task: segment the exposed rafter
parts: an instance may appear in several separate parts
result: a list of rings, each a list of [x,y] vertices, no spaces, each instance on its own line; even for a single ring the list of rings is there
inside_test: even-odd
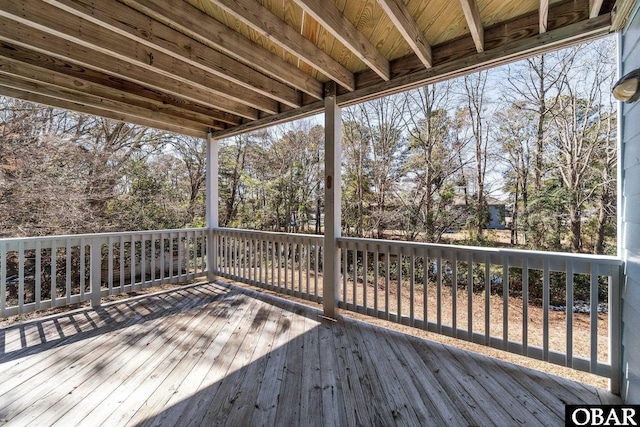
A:
[[[423,64],[428,68],[432,66],[432,56],[431,47],[424,35],[417,25],[407,7],[402,0],[378,0],[378,2],[388,16],[392,21],[405,40]]]
[[[484,31],[478,7],[475,0],[460,0],[467,24],[475,45],[478,52],[484,52]]]
[[[152,89],[138,84],[56,58],[52,56],[32,51],[26,48],[0,41],[0,56],[5,64],[20,63],[31,66],[32,70],[38,68],[42,69],[44,74],[55,76],[64,77],[70,81],[76,89],[81,89],[108,98],[134,104],[140,103],[146,105],[151,112],[163,112],[176,117],[224,128],[228,125],[234,126],[240,124],[239,118],[228,113],[208,108]],[[16,64],[13,69],[18,69]]]
[[[392,66],[398,75],[393,81],[381,82],[370,71],[360,77],[363,87],[353,92],[342,92],[337,99],[342,107],[378,97],[467,74],[478,70],[485,69],[556,49],[567,43],[573,44],[580,41],[586,41],[608,34],[611,15],[603,15],[591,20],[584,20],[589,16],[586,7],[578,13],[573,9],[573,5],[567,2],[556,6],[547,33],[532,38],[525,35],[536,32],[538,25],[536,10],[533,15],[522,17],[503,26],[492,27],[487,33],[487,38],[492,41],[492,49],[482,53],[474,53],[476,47],[471,43],[463,48],[456,49],[457,43],[434,47],[434,58],[450,58],[428,70],[421,66],[419,71],[415,71],[420,63],[414,58],[397,60]],[[323,107],[322,101],[302,107],[298,112],[287,112],[239,125],[235,128],[213,133],[214,138],[225,138],[291,120],[297,117],[305,117],[321,112]],[[564,27],[558,24],[572,22]]]
[[[115,112],[108,109],[99,108],[82,101],[73,101],[66,99],[62,99],[37,93],[0,85],[0,95],[21,99],[27,101],[46,105],[78,112],[85,114],[90,114],[130,123],[134,123],[140,125],[164,130],[177,133],[203,138],[206,136],[206,131],[200,132],[178,126],[168,123],[160,123],[156,121],[152,121],[120,112]]]
[[[460,0],[464,14],[445,0],[414,1],[402,0],[178,0],[26,0],[0,2],[0,90],[2,94],[201,137],[209,130],[218,138],[321,112],[328,87],[336,87],[338,103],[345,106],[482,69],[596,37],[620,29],[639,0],[591,1],[560,0],[532,2]]]
[[[272,79],[239,62],[188,37],[183,34],[152,19],[118,2],[102,0],[44,0],[75,15],[114,32],[134,42],[140,43],[196,68],[268,97],[292,107],[299,107],[301,102],[300,95],[296,90],[278,81]]]
[[[284,21],[254,0],[210,0],[215,4],[247,25],[265,37],[274,42],[292,54],[299,57],[325,75],[349,90],[355,90],[355,81],[353,73],[332,58],[326,53],[293,29]]]
[[[270,76],[285,82],[317,99],[321,99],[323,95],[322,84],[307,74],[249,40],[185,1],[173,2],[169,3],[163,0],[121,0],[126,4],[135,9],[140,11],[159,22],[177,30],[202,43],[233,57]]]
[[[301,7],[344,45],[353,52],[379,76],[387,82],[390,78],[390,71],[389,62],[371,43],[349,20],[341,14],[333,2],[320,0],[294,0]]]
[[[589,0],[589,9],[590,11],[589,16],[590,18],[594,18],[598,16],[602,7],[603,3],[603,0]]]
[[[172,108],[163,108],[144,99],[130,96],[123,92],[115,91],[93,83],[83,83],[65,74],[58,73],[11,59],[5,58],[0,64],[0,73],[4,86],[12,86],[6,76],[9,76],[22,85],[12,87],[17,89],[28,90],[45,95],[76,101],[88,100],[90,105],[111,110],[115,112],[121,112],[153,121],[158,121],[164,123],[174,123],[186,128],[199,129],[211,128],[220,130],[225,128],[224,124],[203,116],[195,117],[183,117]]]
[[[86,38],[78,38],[62,32],[54,31],[51,27],[38,25],[19,16],[5,13],[6,10],[3,5],[0,9],[0,40],[11,42],[23,47],[30,47],[40,52],[53,55],[89,67],[93,66],[100,70],[172,93],[177,96],[181,96],[252,120],[259,116],[258,110],[229,99],[228,93],[233,90],[233,86],[215,79],[211,81],[203,80],[201,84],[196,85],[176,74],[170,74],[171,66],[176,64],[178,73],[182,73],[180,64],[175,61],[167,60],[161,54],[137,47],[131,51],[125,51],[126,55],[112,55],[104,52],[104,48],[96,44],[94,49],[87,46]],[[56,22],[63,15],[57,14],[50,19],[38,13],[37,19],[45,22],[49,25],[60,24],[72,34],[84,33],[86,26],[74,26],[75,20]],[[95,43],[103,43],[108,37],[112,39],[116,36],[112,33],[106,34],[101,30],[90,34],[87,38],[95,39]],[[277,108],[273,103],[261,106],[269,111]],[[267,103],[265,98],[253,100]],[[160,65],[164,72],[158,72]],[[7,14],[16,20],[8,19]],[[74,39],[83,42],[77,44]],[[119,47],[110,43],[110,47]],[[57,37],[64,34],[65,38]],[[222,96],[213,96],[217,93]]]
[[[539,13],[539,33],[542,34],[547,31],[548,21],[549,4],[549,0],[540,0]]]

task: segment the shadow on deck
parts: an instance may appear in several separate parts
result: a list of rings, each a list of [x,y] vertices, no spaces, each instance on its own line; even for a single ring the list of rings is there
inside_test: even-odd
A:
[[[323,318],[318,310],[227,284],[217,283],[195,285],[107,304],[97,309],[80,310],[0,329],[0,419],[8,425],[230,425],[494,425],[564,425],[564,404],[618,403],[617,398],[606,391],[469,352],[345,318],[335,322]]]

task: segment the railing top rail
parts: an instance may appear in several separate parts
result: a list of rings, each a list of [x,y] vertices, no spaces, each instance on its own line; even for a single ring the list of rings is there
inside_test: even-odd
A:
[[[295,233],[277,232],[257,230],[253,230],[232,228],[227,228],[222,227],[218,228],[214,228],[213,230],[219,232],[230,232],[244,234],[259,234],[269,236],[278,236],[295,238],[324,239],[324,235],[311,234]]]
[[[74,235],[55,235],[31,237],[0,238],[0,243],[31,242],[55,240],[76,239],[106,238],[135,235],[146,235],[164,233],[191,232],[198,231],[204,231],[208,228],[183,228],[179,229],[154,230],[134,231],[129,231],[105,233],[76,234]]]
[[[480,252],[503,257],[511,256],[516,257],[539,258],[561,258],[567,261],[580,261],[582,262],[595,261],[600,264],[619,266],[623,265],[620,257],[615,256],[575,253],[552,252],[515,249],[509,249],[490,247],[483,247],[456,245],[398,241],[394,240],[371,239],[348,237],[341,237],[337,239],[339,243],[344,242],[363,243],[375,246],[390,246],[414,249],[429,249],[446,251],[450,252],[454,251],[460,253],[476,253]]]

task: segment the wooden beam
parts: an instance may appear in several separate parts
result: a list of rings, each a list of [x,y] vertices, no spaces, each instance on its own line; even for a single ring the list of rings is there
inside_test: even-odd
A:
[[[45,0],[46,2],[116,33],[153,48],[190,65],[273,99],[294,108],[301,105],[301,94],[294,89],[278,81],[272,79],[237,61],[188,37],[181,33],[121,3],[108,0]]]
[[[540,0],[539,13],[539,33],[542,34],[547,31],[548,23],[549,0]]]
[[[215,75],[192,67],[182,61],[177,60],[157,49],[151,48],[107,29],[38,0],[22,0],[20,4],[12,2],[0,2],[0,15],[13,20],[21,25],[31,27],[63,39],[103,53],[129,63],[134,63],[150,72],[154,72],[200,88],[204,92],[213,92],[235,102],[270,113],[279,113],[278,102],[259,94],[228,80],[221,78],[222,74]]]
[[[150,88],[62,60],[52,56],[28,50],[22,47],[4,42],[0,42],[0,57],[31,66],[49,74],[64,76],[73,81],[73,85],[77,87],[95,86],[101,90],[105,97],[111,97],[117,99],[124,98],[128,102],[149,105],[150,110],[162,112],[189,120],[204,123],[211,121],[214,127],[226,128],[225,124],[237,125],[241,122],[239,117],[203,106],[156,91]]]
[[[185,1],[173,2],[168,2],[161,0],[120,0],[124,3],[148,16],[185,34],[203,44],[218,50],[247,64],[254,68],[299,90],[316,99],[323,99],[323,86],[319,81],[275,55],[261,47]]]
[[[212,0],[212,2],[228,13],[252,28],[263,36],[275,43],[292,54],[299,57],[325,75],[349,90],[355,90],[355,81],[353,73],[295,30],[271,11],[254,0]]]
[[[406,5],[402,0],[378,0],[378,2],[397,29],[423,64],[429,69],[432,65],[432,56],[431,47],[424,35],[416,23]]]
[[[248,106],[227,99],[224,93],[217,93],[162,74],[155,73],[146,67],[108,55],[104,53],[58,37],[33,27],[27,27],[19,23],[0,16],[0,40],[15,44],[48,55],[55,56],[82,66],[91,68],[146,86],[217,109],[250,119],[256,119],[260,116],[258,110]]]
[[[603,0],[589,0],[589,11],[590,9],[589,18],[593,18],[597,17],[600,13],[603,4]]]
[[[74,111],[85,114],[89,114],[134,124],[186,135],[203,138],[206,136],[207,130],[199,131],[178,127],[165,123],[154,122],[138,117],[133,116],[120,112],[115,112],[105,109],[48,96],[0,85],[0,95],[68,110]]]
[[[114,91],[92,83],[82,82],[67,75],[54,72],[17,61],[5,57],[0,64],[0,78],[6,82],[2,85],[76,102],[86,101],[91,105],[148,119],[172,124],[186,128],[200,129],[209,128],[220,130],[225,128],[224,124],[210,119],[203,121],[196,121],[171,114],[155,105],[149,102],[123,92]],[[5,81],[7,76],[16,78],[16,86]],[[35,83],[41,83],[44,90],[39,90],[32,88]]]
[[[478,7],[475,0],[460,0],[461,5],[472,37],[478,52],[484,52],[484,31]]]
[[[369,67],[380,77],[387,82],[390,78],[390,71],[389,62],[371,43],[339,10],[332,1],[316,0],[293,0],[345,46],[353,52]]]

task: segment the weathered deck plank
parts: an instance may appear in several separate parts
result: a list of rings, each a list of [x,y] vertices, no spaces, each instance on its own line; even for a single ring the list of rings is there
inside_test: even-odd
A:
[[[321,311],[225,284],[202,284],[108,304],[96,310],[86,309],[0,329],[0,335],[8,338],[0,352],[0,418],[8,425],[218,425],[462,425],[563,424],[564,404],[614,403],[620,400],[605,391],[479,355],[345,318],[335,322],[321,318]]]

